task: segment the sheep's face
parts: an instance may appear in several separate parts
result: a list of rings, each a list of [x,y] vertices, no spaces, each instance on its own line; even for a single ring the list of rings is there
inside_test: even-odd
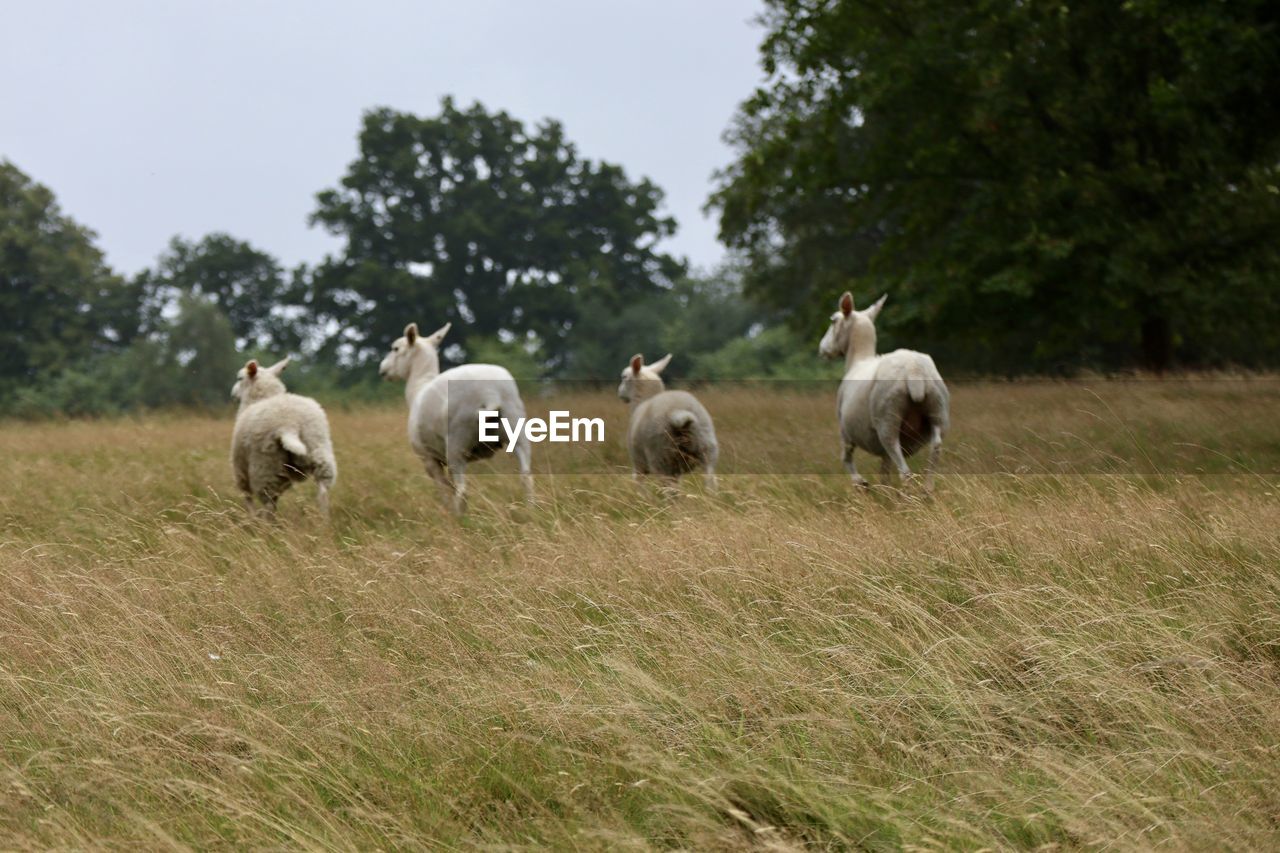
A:
[[[260,367],[256,360],[251,360],[237,372],[237,380],[231,390],[231,396],[239,401],[241,409],[259,400],[285,393],[287,389],[279,377],[291,360],[287,357],[268,368]]]
[[[661,392],[665,387],[660,375],[672,358],[671,353],[650,365],[644,365],[642,354],[636,354],[622,372],[618,395],[622,401],[628,403],[641,401]]]
[[[830,359],[844,357],[852,346],[856,350],[866,350],[869,342],[871,355],[875,352],[875,329],[874,322],[887,298],[887,294],[882,296],[876,303],[862,311],[855,311],[851,293],[845,292],[838,303],[839,310],[831,315],[829,327],[819,344],[819,352],[822,357]]]
[[[819,343],[819,353],[824,358],[831,359],[843,356],[846,352],[849,328],[850,324],[847,317],[839,312],[831,314],[829,327]]]
[[[381,362],[379,368],[380,375],[384,380],[407,381],[414,372],[425,370],[432,375],[439,372],[438,347],[452,325],[448,323],[431,335],[424,337],[419,334],[416,323],[410,323],[405,329],[404,335],[394,341],[388,354]]]

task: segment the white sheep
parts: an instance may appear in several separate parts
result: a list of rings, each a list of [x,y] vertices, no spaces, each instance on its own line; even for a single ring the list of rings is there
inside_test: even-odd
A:
[[[239,372],[231,393],[240,402],[232,438],[231,459],[237,486],[244,495],[245,505],[252,513],[255,499],[263,504],[268,514],[273,513],[279,496],[297,482],[312,476],[317,484],[317,504],[327,518],[329,511],[329,491],[336,482],[337,471],[327,418],[322,407],[314,399],[288,393],[279,376],[290,361],[286,358],[271,367],[261,368],[256,360],[250,360]]]
[[[488,364],[466,364],[439,372],[438,347],[452,325],[447,324],[428,337],[420,336],[416,323],[410,323],[378,367],[382,378],[406,382],[405,398],[409,406],[408,435],[411,447],[422,461],[427,472],[441,487],[456,514],[466,513],[466,488],[465,473],[467,462],[488,458],[509,441],[503,428],[498,430],[500,438],[495,444],[480,441],[479,411],[494,411],[513,424],[526,414],[515,379],[504,367]],[[533,501],[530,443],[522,430],[513,442],[527,503]]]
[[[881,457],[881,479],[887,481],[893,467],[905,482],[912,476],[905,459],[928,442],[930,449],[924,481],[925,490],[932,489],[935,468],[944,436],[949,427],[949,393],[930,355],[903,349],[877,356],[874,322],[887,298],[887,294],[866,310],[855,311],[851,293],[845,292],[839,300],[839,310],[831,316],[831,325],[819,344],[819,353],[826,358],[846,357],[846,370],[837,395],[837,412],[842,440],[844,465],[856,486],[867,486],[866,480],[856,471],[853,456],[856,447]]]
[[[633,478],[653,474],[663,479],[668,490],[673,490],[679,477],[699,468],[703,469],[706,489],[713,493],[717,486],[715,472],[719,449],[712,420],[704,406],[690,393],[683,391],[666,391],[660,375],[672,358],[670,354],[648,366],[644,365],[643,356],[637,353],[623,371],[618,396],[631,407],[628,443],[633,466]]]

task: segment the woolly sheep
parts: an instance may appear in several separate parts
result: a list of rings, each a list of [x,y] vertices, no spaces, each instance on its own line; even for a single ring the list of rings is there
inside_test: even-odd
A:
[[[466,512],[466,490],[465,471],[468,462],[487,458],[503,447],[507,439],[505,430],[498,430],[501,437],[497,443],[481,443],[479,436],[479,410],[495,411],[512,423],[526,414],[514,377],[504,368],[489,364],[467,364],[439,372],[438,347],[452,325],[447,324],[429,336],[420,336],[416,323],[410,323],[378,367],[382,378],[406,382],[405,397],[409,406],[408,435],[411,447],[422,461],[429,476],[441,486],[442,492],[457,516]],[[527,502],[533,502],[530,445],[522,430],[513,445]]]
[[[820,343],[819,352],[824,358],[846,357],[846,370],[837,395],[837,414],[840,426],[844,465],[856,486],[867,486],[866,480],[858,473],[853,458],[855,447],[882,457],[881,479],[887,482],[893,467],[905,482],[912,476],[905,460],[927,442],[930,447],[924,482],[926,491],[932,489],[935,468],[944,436],[949,427],[949,393],[930,355],[904,349],[877,356],[875,321],[887,298],[887,293],[865,311],[855,311],[851,293],[845,292],[839,300],[839,310],[832,315],[830,326]]]
[[[668,489],[673,489],[678,477],[702,467],[707,491],[716,491],[715,467],[718,459],[718,447],[712,419],[704,407],[693,395],[683,391],[666,391],[660,375],[672,358],[670,354],[648,366],[644,365],[643,356],[637,353],[623,372],[617,395],[631,407],[628,443],[633,466],[633,477],[653,474],[663,479]]]
[[[250,360],[239,372],[231,393],[240,402],[232,439],[231,459],[237,486],[244,495],[245,505],[252,513],[255,499],[263,504],[269,514],[274,513],[278,497],[295,483],[311,476],[317,483],[317,505],[327,518],[329,511],[329,491],[336,482],[337,471],[327,418],[323,409],[315,400],[287,392],[279,376],[290,361],[286,358],[271,367],[261,368],[256,360]]]

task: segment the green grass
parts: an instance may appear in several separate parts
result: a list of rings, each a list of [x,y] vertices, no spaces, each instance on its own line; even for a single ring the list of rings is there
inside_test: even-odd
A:
[[[249,521],[236,503],[227,455],[232,416],[0,425],[0,833],[6,847],[309,847],[839,848],[1104,846],[1276,848],[1280,833],[1280,384],[1258,381],[957,385],[953,425],[935,498],[884,488],[856,494],[839,473],[831,390],[704,389],[726,452],[721,496],[709,498],[692,478],[674,503],[632,485],[625,471],[625,408],[606,393],[530,400],[531,411],[553,407],[609,417],[605,448],[537,447],[539,506],[523,507],[508,458],[476,465],[470,518],[453,521],[407,448],[400,406],[331,412],[341,471],[331,527],[315,517],[307,484],[284,497],[279,524]]]

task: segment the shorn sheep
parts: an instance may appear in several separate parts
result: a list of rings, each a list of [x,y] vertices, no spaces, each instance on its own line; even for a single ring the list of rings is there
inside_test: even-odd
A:
[[[329,491],[336,482],[337,471],[326,413],[315,400],[288,392],[279,377],[290,361],[287,357],[271,367],[261,368],[256,360],[249,361],[239,372],[231,393],[240,402],[233,433],[231,454],[233,471],[247,508],[253,513],[255,499],[261,503],[268,514],[273,514],[280,495],[295,483],[310,477],[316,481],[318,507],[327,518],[329,511]]]
[[[666,489],[672,492],[679,477],[700,468],[704,471],[705,484],[708,492],[714,492],[717,486],[715,471],[719,450],[712,420],[706,409],[693,395],[683,391],[666,391],[660,375],[672,358],[670,354],[646,367],[642,355],[637,354],[623,371],[617,395],[631,406],[628,442],[633,468],[633,476],[654,475],[663,479]]]
[[[409,407],[408,435],[411,448],[421,459],[429,476],[440,485],[455,514],[462,515],[466,510],[466,467],[469,462],[489,457],[504,446],[506,430],[498,430],[502,437],[496,442],[484,443],[479,440],[479,411],[494,411],[512,423],[526,415],[515,379],[504,367],[488,364],[465,364],[440,373],[438,348],[452,325],[448,324],[428,336],[420,336],[416,323],[410,323],[378,367],[382,378],[406,382],[405,397]],[[522,430],[516,439],[514,447],[527,503],[533,501],[530,445]]]
[[[837,395],[837,412],[843,448],[843,464],[856,486],[868,485],[854,465],[855,447],[881,457],[881,480],[887,482],[893,468],[905,482],[912,476],[905,460],[927,443],[931,448],[925,468],[925,491],[932,490],[935,469],[944,436],[949,427],[949,392],[930,355],[904,349],[876,356],[876,334],[874,322],[887,299],[887,294],[864,311],[855,311],[851,293],[845,292],[839,300],[839,310],[832,315],[830,326],[820,343],[819,352],[825,358],[845,357],[847,367]]]

